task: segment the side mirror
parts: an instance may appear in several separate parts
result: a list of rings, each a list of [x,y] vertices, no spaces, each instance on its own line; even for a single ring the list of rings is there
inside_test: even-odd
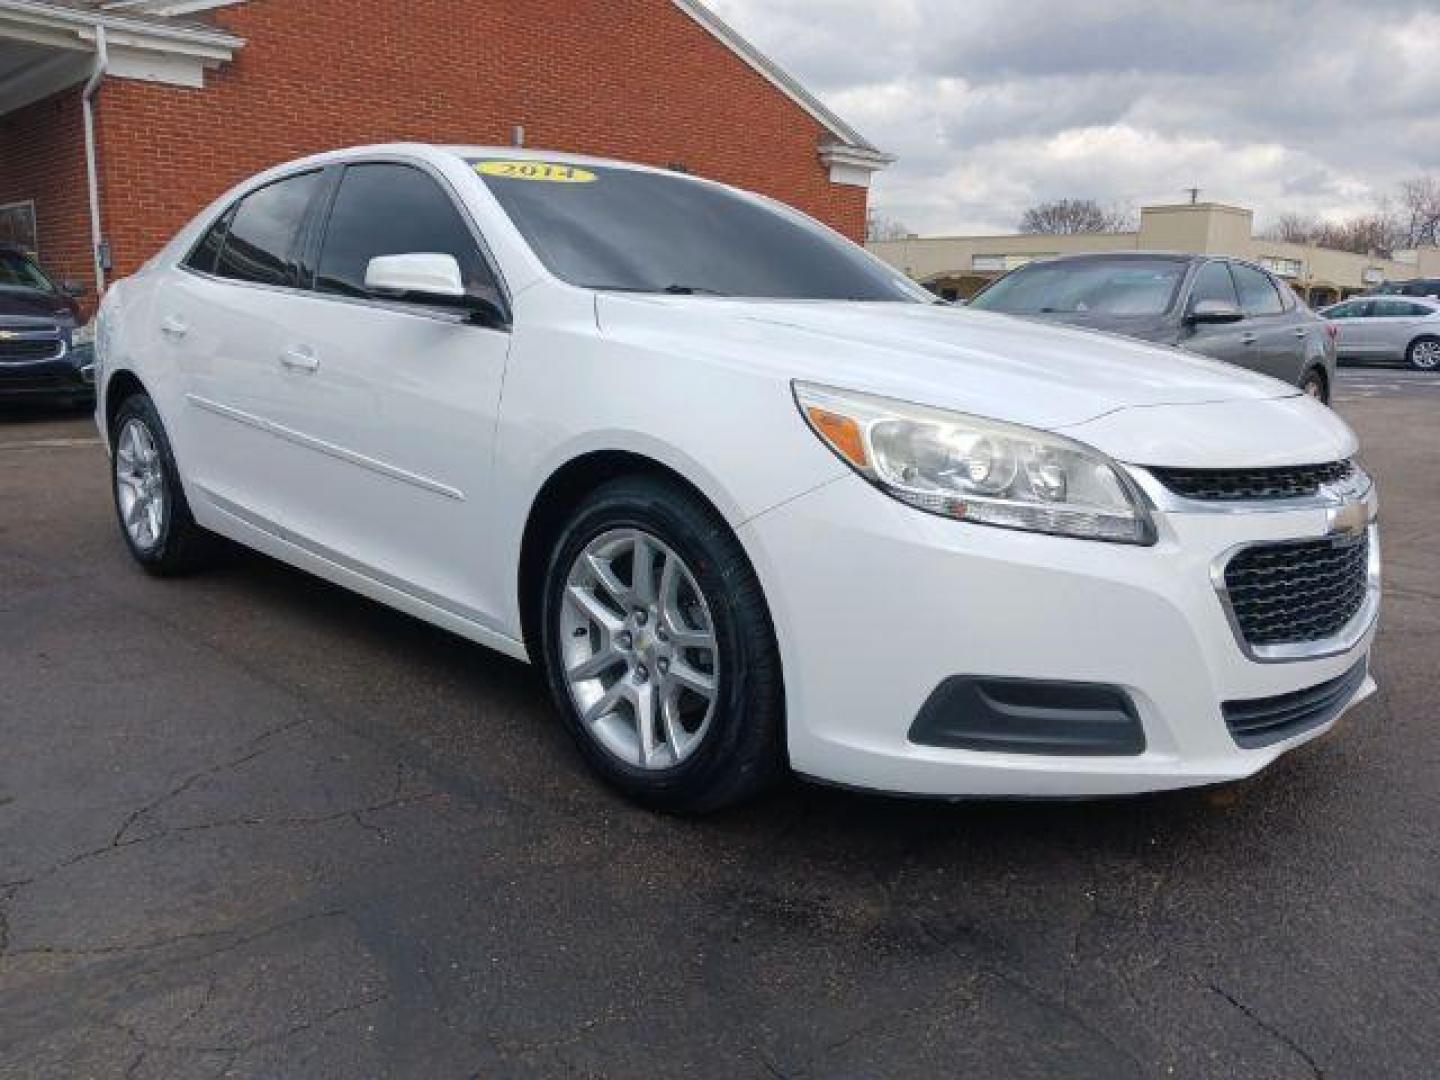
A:
[[[365,287],[373,292],[417,299],[432,298],[453,302],[466,296],[458,261],[452,255],[433,253],[410,253],[376,257],[368,263],[365,278]]]
[[[468,321],[483,326],[498,328],[506,324],[505,313],[497,303],[483,296],[467,294],[458,262],[452,255],[439,253],[408,253],[373,258],[367,265],[365,283],[367,289],[379,295],[461,309],[467,313]]]
[[[88,288],[85,283],[77,280],[66,280],[60,283],[60,292],[67,297],[74,299],[78,299],[85,296],[88,292]]]
[[[1186,317],[1186,322],[1193,324],[1223,324],[1241,321],[1244,317],[1243,311],[1235,305],[1214,299],[1200,300],[1192,306]]]

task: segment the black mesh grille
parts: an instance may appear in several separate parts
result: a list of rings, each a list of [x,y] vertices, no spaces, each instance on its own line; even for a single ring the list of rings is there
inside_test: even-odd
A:
[[[1185,498],[1209,501],[1297,498],[1316,495],[1319,485],[1340,482],[1353,474],[1354,466],[1349,460],[1317,465],[1245,469],[1200,469],[1154,468],[1150,470],[1166,487]]]
[[[9,361],[41,361],[58,357],[61,350],[61,343],[54,339],[14,339],[8,340],[0,339],[0,362]]]
[[[1222,711],[1228,728],[1237,745],[1246,748],[1260,747],[1295,736],[1333,719],[1349,702],[1362,685],[1366,675],[1366,663],[1362,661],[1346,673],[1332,680],[1298,691],[1266,698],[1223,702]]]
[[[1313,642],[1335,636],[1363,605],[1368,587],[1368,539],[1365,535],[1267,544],[1245,549],[1232,558],[1225,571],[1225,584],[1232,610],[1246,641],[1253,646]]]

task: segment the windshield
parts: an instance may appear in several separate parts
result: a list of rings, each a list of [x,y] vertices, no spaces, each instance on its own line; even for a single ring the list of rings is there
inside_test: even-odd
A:
[[[33,289],[49,292],[55,291],[51,283],[39,269],[27,258],[17,252],[0,250],[0,287],[16,287]]]
[[[971,301],[974,308],[1017,314],[1105,314],[1119,316],[1158,316],[1171,309],[1185,272],[1185,262],[1171,259],[1080,259],[1033,264],[1019,268],[994,283]]]
[[[801,215],[761,199],[680,175],[598,166],[482,159],[470,162],[548,270],[570,284],[595,289],[794,299],[933,302],[933,298],[894,269]]]

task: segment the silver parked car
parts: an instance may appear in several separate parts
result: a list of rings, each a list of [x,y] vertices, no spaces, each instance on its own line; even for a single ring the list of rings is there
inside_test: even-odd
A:
[[[1421,371],[1440,371],[1440,301],[1408,296],[1369,296],[1355,298],[1323,309],[1321,314],[1337,327],[1337,349],[1339,358],[1349,360],[1403,360]]]
[[[1330,325],[1305,305],[1285,283],[1261,267],[1237,259],[1190,254],[1117,252],[1049,258],[1023,265],[993,283],[969,302],[973,308],[1086,327],[1189,350],[1281,379],[1328,403],[1334,382],[1335,352]]]

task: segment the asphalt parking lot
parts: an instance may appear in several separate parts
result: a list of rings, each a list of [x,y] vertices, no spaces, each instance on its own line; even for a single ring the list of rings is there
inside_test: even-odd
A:
[[[1382,690],[1330,735],[1241,786],[1164,796],[1072,804],[942,804],[863,797],[796,783],[761,804],[698,823],[637,812],[594,784],[565,740],[530,670],[261,558],[240,553],[187,581],[152,581],[129,563],[110,513],[103,455],[86,418],[8,414],[0,419],[0,1076],[55,1078],[657,1076],[777,1077],[1024,1076],[1423,1077],[1440,1062],[1440,664],[1440,579],[1432,553],[1439,524],[1440,380],[1378,367],[1344,372],[1337,407],[1359,430],[1382,488],[1387,597],[1375,667]]]

